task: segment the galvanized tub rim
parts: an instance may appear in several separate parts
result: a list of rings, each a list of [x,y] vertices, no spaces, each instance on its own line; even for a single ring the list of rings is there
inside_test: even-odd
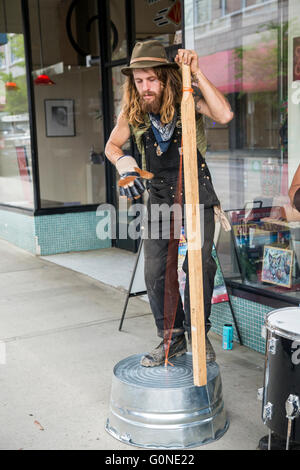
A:
[[[222,438],[227,431],[230,425],[230,421],[227,416],[226,422],[224,428],[217,433],[214,438],[210,438],[204,441],[196,441],[188,445],[173,445],[168,446],[164,445],[159,445],[145,444],[143,445],[135,442],[123,435],[120,436],[117,431],[113,428],[109,426],[109,418],[107,418],[105,429],[108,433],[110,435],[115,439],[125,444],[135,446],[133,447],[148,449],[159,449],[166,450],[187,449],[191,448],[200,447],[217,441]]]

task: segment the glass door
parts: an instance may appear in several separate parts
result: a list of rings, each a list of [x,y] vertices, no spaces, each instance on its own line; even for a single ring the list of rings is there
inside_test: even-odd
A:
[[[181,42],[181,17],[182,1],[161,0],[158,6],[157,2],[143,2],[135,0],[107,0],[98,3],[101,14],[100,24],[101,46],[101,56],[103,79],[103,90],[105,90],[104,105],[104,118],[105,136],[106,142],[121,110],[122,88],[125,77],[121,72],[121,68],[129,63],[129,60],[135,40],[157,39],[163,43],[172,58],[176,54],[175,50]],[[110,163],[106,161],[107,201],[115,206],[117,217],[117,238],[114,245],[127,250],[137,251],[139,241],[123,235],[128,233],[128,227],[135,215],[130,215],[130,209],[136,202],[140,204],[141,200],[129,202],[119,197],[118,176],[114,168]],[[134,156],[139,163],[139,156],[134,153],[133,143],[129,140],[123,148],[124,152]],[[163,9],[163,17],[158,13]]]
[[[99,35],[97,21],[95,21],[97,10],[94,0],[61,1],[57,0],[28,0],[30,26],[32,73],[36,120],[37,124],[37,139],[41,201],[40,208],[45,209],[93,205],[105,202],[106,196],[106,188],[104,158],[103,113],[101,99],[102,95],[101,82],[99,71]],[[48,82],[44,82],[47,76]]]
[[[31,143],[26,75],[23,26],[20,0],[0,0],[0,203],[32,210],[34,205],[33,200],[32,166],[31,157]]]

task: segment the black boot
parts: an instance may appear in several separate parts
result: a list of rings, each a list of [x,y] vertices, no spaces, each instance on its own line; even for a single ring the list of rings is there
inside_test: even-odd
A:
[[[208,363],[215,362],[216,360],[216,355],[212,345],[207,335],[206,335],[205,339],[206,351],[206,362]],[[190,347],[192,343],[191,340],[191,336],[190,333],[188,336]]]
[[[166,346],[164,340],[151,352],[142,357],[141,361],[141,365],[145,367],[153,367],[161,365],[165,363],[165,352],[167,347],[167,343]],[[177,336],[173,338],[170,342],[168,358],[177,357],[182,355],[187,352],[187,348],[185,336],[181,335],[182,336]]]

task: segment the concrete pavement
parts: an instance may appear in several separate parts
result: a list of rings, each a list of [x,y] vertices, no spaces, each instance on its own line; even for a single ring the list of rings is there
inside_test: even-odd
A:
[[[104,284],[87,276],[36,257],[15,247],[4,241],[0,241],[0,341],[5,342],[6,364],[0,364],[0,449],[52,450],[73,449],[123,449],[134,452],[136,448],[119,442],[106,433],[104,427],[108,414],[113,366],[120,360],[130,355],[151,350],[158,342],[153,320],[148,303],[138,298],[130,300],[122,333],[117,330],[124,301],[124,291]],[[235,344],[233,351],[222,351],[220,336],[211,333],[210,337],[216,351],[222,377],[224,400],[230,421],[229,430],[220,440],[198,449],[232,449],[237,450],[255,449],[259,440],[267,431],[261,420],[261,403],[256,400],[257,389],[262,386],[263,378],[264,358],[261,354]]]

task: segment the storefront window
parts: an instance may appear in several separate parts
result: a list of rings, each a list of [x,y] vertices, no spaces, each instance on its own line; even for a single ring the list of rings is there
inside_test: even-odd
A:
[[[227,97],[235,114],[233,121],[226,125],[219,124],[210,119],[205,119],[208,144],[206,158],[213,177],[214,185],[232,226],[232,233],[219,237],[218,250],[226,278],[242,286],[250,286],[273,295],[300,300],[300,212],[293,207],[294,201],[289,198],[289,190],[300,161],[299,153],[300,135],[298,130],[300,123],[299,61],[300,39],[300,4],[297,0],[239,1],[225,1],[213,0],[205,5],[208,10],[202,23],[197,10],[203,2],[195,0],[187,0],[185,5],[186,35],[186,47],[197,51],[199,58],[199,66],[211,82]]]
[[[75,2],[68,0],[29,0],[30,24],[35,107],[37,127],[38,158],[41,200],[41,208],[95,204],[105,201],[106,197],[105,184],[103,123],[101,81],[99,71],[99,45],[97,11],[97,2],[93,0],[83,0]],[[51,81],[44,79],[40,75],[47,75]]]
[[[21,5],[20,0],[12,0],[8,2],[1,0],[0,5],[0,203],[33,209],[33,189],[32,180],[31,147],[26,78],[24,44],[24,39],[22,26]]]

